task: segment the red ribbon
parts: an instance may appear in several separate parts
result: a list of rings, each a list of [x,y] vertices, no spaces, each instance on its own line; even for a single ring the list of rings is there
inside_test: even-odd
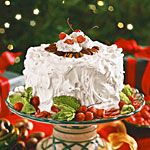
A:
[[[122,38],[118,39],[115,43],[119,48],[122,48],[124,53],[131,54],[135,54],[133,55],[137,58],[146,58],[150,59],[150,46],[146,47],[141,47],[139,44],[138,46],[137,42],[133,39],[128,40]]]
[[[20,52],[15,53],[7,51],[5,51],[5,53],[4,51],[0,57],[0,74],[4,73],[7,68],[11,65],[14,65],[16,57],[20,56],[22,53]]]

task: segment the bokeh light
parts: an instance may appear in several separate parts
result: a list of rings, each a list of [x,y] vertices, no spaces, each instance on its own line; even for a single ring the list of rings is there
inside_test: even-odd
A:
[[[15,18],[17,19],[15,20],[19,20],[23,17],[22,16],[21,14],[16,14]]]
[[[38,15],[40,12],[38,8],[37,8],[33,10],[33,14],[36,15]]]
[[[5,24],[4,22],[4,27],[7,28],[11,27],[10,26],[10,23],[6,22]]]
[[[124,26],[124,25],[122,22],[118,22],[117,26],[119,27],[117,28],[123,28]]]
[[[32,20],[31,19],[30,24],[33,28],[36,24],[36,21]]]
[[[127,24],[127,28],[128,30],[132,30],[133,29],[133,25],[131,24]]]

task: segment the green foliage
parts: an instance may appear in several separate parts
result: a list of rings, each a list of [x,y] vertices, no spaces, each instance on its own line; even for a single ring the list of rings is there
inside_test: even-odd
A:
[[[127,104],[131,104],[131,102],[125,93],[121,92],[120,93],[119,95],[121,100],[122,100]]]
[[[72,108],[77,111],[78,110],[80,106],[80,102],[74,97],[70,96],[66,96],[65,95],[61,96],[55,97],[53,99],[53,103],[58,106],[64,106],[62,105],[68,106]]]
[[[21,102],[23,105],[23,107],[21,111],[22,112],[29,114],[35,113],[36,110],[35,109],[30,103],[30,99],[32,98],[32,89],[33,88],[29,87],[22,93],[18,92],[11,95],[9,97],[10,102],[13,107],[15,103]]]
[[[122,92],[128,96],[128,97],[132,95],[133,94],[133,90],[129,84],[125,85],[122,91]]]
[[[60,110],[60,112],[59,112],[54,115],[53,114],[53,119],[55,120],[64,121],[64,120],[68,121],[72,120],[75,116],[75,112],[79,109],[80,105],[79,101],[75,98],[70,96],[64,96],[66,95],[62,96],[54,97],[53,100],[54,105],[56,105]]]
[[[1,49],[0,53],[7,49],[7,45],[10,43],[14,44],[15,51],[23,51],[25,54],[28,47],[36,45],[40,45],[42,43],[50,43],[58,40],[58,36],[59,32],[63,31],[69,33],[71,32],[66,22],[67,18],[69,17],[74,29],[81,29],[89,36],[94,40],[98,40],[107,43],[111,44],[117,39],[121,37],[126,38],[133,38],[137,40],[139,44],[144,45],[149,45],[150,41],[150,35],[149,31],[150,27],[150,20],[149,22],[150,14],[150,9],[149,0],[138,0],[134,1],[130,0],[124,0],[120,1],[114,0],[110,0],[104,1],[104,5],[100,7],[97,3],[97,0],[44,0],[25,0],[23,1],[19,0],[11,1],[11,5],[9,6],[4,5],[4,0],[0,1],[0,28],[3,28],[6,21],[10,23],[10,29],[5,29],[5,33],[3,34],[0,33],[0,49]],[[23,68],[23,64],[24,56],[21,60],[21,65],[17,65],[14,69],[20,72]],[[117,27],[117,23],[121,21],[124,23],[124,28],[120,29]],[[33,9],[38,8],[40,11],[39,15],[33,15]],[[126,26],[130,23],[133,24],[133,30],[127,30]],[[16,14],[22,14],[22,20],[16,20],[15,17]],[[30,21],[32,20],[36,21],[36,25],[34,27],[30,26]],[[114,11],[108,11],[108,6],[113,6]],[[91,28],[95,26],[98,27]]]

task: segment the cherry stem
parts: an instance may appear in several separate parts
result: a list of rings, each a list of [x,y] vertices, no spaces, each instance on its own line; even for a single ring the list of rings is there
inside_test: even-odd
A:
[[[71,30],[74,31],[73,27],[72,29],[72,24],[70,24],[69,19],[71,18],[67,18],[67,23]]]

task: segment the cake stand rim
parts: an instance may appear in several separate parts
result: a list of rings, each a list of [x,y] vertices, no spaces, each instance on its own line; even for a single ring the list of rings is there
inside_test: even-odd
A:
[[[102,123],[106,123],[119,120],[124,119],[131,116],[132,115],[140,111],[145,104],[144,98],[142,93],[138,93],[141,95],[141,100],[139,100],[141,105],[139,108],[132,112],[128,114],[122,115],[117,115],[119,116],[109,118],[97,119],[89,121],[84,121],[80,122],[74,121],[59,121],[51,119],[43,118],[38,118],[31,115],[26,114],[21,112],[16,111],[13,107],[9,102],[9,98],[7,96],[6,103],[11,112],[15,113],[17,115],[27,119],[43,123],[56,125],[73,126],[81,126],[96,125]]]

